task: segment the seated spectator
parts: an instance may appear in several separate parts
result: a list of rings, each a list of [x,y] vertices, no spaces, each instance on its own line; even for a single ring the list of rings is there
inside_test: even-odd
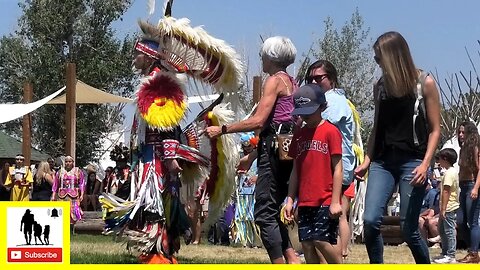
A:
[[[130,169],[130,165],[127,164],[117,175],[116,177],[118,180],[118,188],[116,193],[116,197],[117,196],[125,200],[129,199],[130,193],[130,186],[131,178]]]
[[[91,210],[95,211],[99,209],[98,192],[100,188],[101,182],[101,180],[97,178],[96,173],[96,171],[92,170],[93,169],[87,166],[87,170],[88,174],[86,184],[84,198],[82,202],[82,206],[83,210],[87,211],[91,209]]]
[[[438,222],[439,204],[439,193],[437,187],[437,181],[429,178],[423,201],[419,219],[419,229],[423,238],[426,240],[429,238],[435,237],[439,235],[437,227]]]

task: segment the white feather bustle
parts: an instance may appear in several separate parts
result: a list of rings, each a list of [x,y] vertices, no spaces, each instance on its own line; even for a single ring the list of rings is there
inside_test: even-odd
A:
[[[222,171],[223,177],[223,183],[215,188],[214,194],[210,194],[209,201],[209,212],[207,220],[205,222],[204,227],[207,228],[214,223],[223,212],[228,204],[235,189],[236,166],[239,160],[239,154],[236,150],[238,145],[235,139],[235,134],[226,134],[219,137],[223,145],[222,149],[224,158],[223,162],[219,163],[219,172]],[[220,126],[226,124],[233,122],[235,114],[232,110],[228,109],[229,104],[222,103],[213,108],[212,112],[218,120]]]

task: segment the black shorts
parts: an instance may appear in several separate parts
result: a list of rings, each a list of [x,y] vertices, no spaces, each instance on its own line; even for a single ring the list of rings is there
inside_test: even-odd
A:
[[[321,206],[319,207],[299,207],[298,212],[299,221],[298,224],[298,232],[300,241],[313,241],[315,240],[328,242],[331,244],[337,244],[338,219],[331,219],[329,216],[329,206]]]

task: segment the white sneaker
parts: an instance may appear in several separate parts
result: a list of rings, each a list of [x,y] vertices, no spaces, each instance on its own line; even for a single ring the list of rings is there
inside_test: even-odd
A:
[[[440,235],[438,235],[438,236],[430,238],[428,238],[428,242],[435,243],[440,243],[441,239]]]
[[[434,259],[434,263],[441,264],[447,264],[456,263],[456,259],[449,256],[443,256],[445,257],[435,260]]]
[[[443,259],[446,255],[441,254],[439,255],[434,257],[430,260],[435,261],[441,259]]]

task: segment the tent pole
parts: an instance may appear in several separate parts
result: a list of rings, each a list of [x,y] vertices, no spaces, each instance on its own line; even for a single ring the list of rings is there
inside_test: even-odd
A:
[[[74,160],[76,160],[76,147],[75,149],[76,143],[76,67],[75,63],[67,63],[66,66],[66,114],[65,118],[66,126],[66,154],[73,157]]]
[[[24,166],[29,166],[31,162],[31,117],[30,113],[23,116],[22,127],[22,153],[25,158]],[[23,89],[23,103],[31,103],[33,98],[33,88],[31,82],[25,81]],[[12,154],[18,154],[17,152]]]

